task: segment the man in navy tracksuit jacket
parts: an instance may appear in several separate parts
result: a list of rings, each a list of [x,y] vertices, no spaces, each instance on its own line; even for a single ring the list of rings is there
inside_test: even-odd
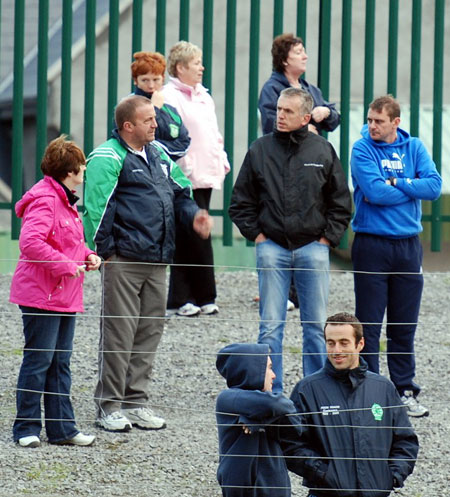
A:
[[[298,469],[304,476],[304,485],[310,488],[309,497],[387,497],[395,487],[402,487],[406,478],[413,470],[418,451],[418,441],[406,413],[407,407],[403,405],[394,385],[386,378],[367,370],[367,363],[358,356],[364,345],[362,325],[356,317],[346,313],[340,313],[328,318],[324,333],[326,342],[328,359],[322,370],[301,380],[293,390],[291,398],[301,416],[303,456],[310,456],[302,460],[305,467]]]
[[[217,398],[216,411],[219,440],[219,452],[220,456],[217,476],[224,497],[287,497],[291,495],[288,469],[299,473],[303,466],[302,459],[297,456],[303,456],[298,429],[299,420],[293,403],[280,393],[276,394],[272,393],[272,384],[275,377],[269,356],[269,346],[265,344],[238,344],[227,345],[219,352],[216,364],[218,371],[227,381],[228,389],[222,391]]]
[[[441,179],[432,160],[421,141],[400,128],[400,105],[391,95],[376,98],[369,106],[367,123],[362,130],[362,138],[354,144],[351,160],[352,177],[354,188],[355,215],[352,224],[355,236],[352,248],[352,258],[355,274],[356,317],[364,324],[365,358],[371,371],[379,372],[379,340],[384,314],[387,310],[387,358],[390,376],[408,409],[408,415],[417,417],[427,415],[429,411],[416,400],[421,388],[413,380],[415,373],[414,340],[423,286],[422,263],[422,249],[418,236],[422,230],[421,219],[421,200],[437,200],[441,191]]]

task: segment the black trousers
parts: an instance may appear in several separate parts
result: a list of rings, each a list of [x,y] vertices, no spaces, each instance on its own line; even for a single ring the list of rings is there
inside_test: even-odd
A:
[[[216,289],[214,271],[214,263],[211,237],[205,240],[201,239],[195,232],[189,232],[181,226],[177,226],[176,233],[176,246],[174,258],[174,264],[187,265],[199,265],[203,267],[171,266],[169,290],[167,308],[171,309],[178,308],[189,302],[199,306],[215,302],[216,296]],[[194,199],[200,208],[209,210],[212,189],[208,189],[193,189]]]

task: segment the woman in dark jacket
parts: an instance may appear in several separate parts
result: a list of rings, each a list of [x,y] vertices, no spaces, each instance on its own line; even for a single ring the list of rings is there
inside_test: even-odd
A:
[[[278,36],[274,39],[272,47],[273,72],[262,88],[259,100],[259,108],[261,115],[263,133],[267,134],[273,131],[276,115],[277,100],[282,90],[291,86],[301,88],[310,93],[314,101],[314,106],[309,127],[310,131],[317,133],[321,131],[333,131],[340,124],[340,116],[335,108],[335,104],[325,101],[320,89],[301,78],[306,70],[306,64],[308,59],[302,39],[290,33],[286,33]]]

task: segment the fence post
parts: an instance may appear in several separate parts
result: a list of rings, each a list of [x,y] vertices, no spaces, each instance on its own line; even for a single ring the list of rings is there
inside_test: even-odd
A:
[[[366,115],[368,107],[373,98],[374,63],[374,56],[375,24],[375,0],[366,0],[366,12],[365,35],[365,50],[364,73],[364,95],[363,122],[366,122]]]
[[[284,0],[274,0],[274,5],[273,10],[274,8],[273,21],[273,35],[274,39],[278,35],[283,33],[283,26],[284,4]]]
[[[166,20],[166,0],[157,0],[156,23],[156,51],[161,53],[161,54],[165,55]]]
[[[61,109],[60,124],[60,131],[70,136],[71,99],[71,69],[72,63],[71,59],[72,49],[72,0],[63,0],[62,40],[61,69],[61,100],[60,105]]]
[[[49,13],[49,0],[41,0],[39,4],[38,46],[38,57],[37,80],[37,104],[36,127],[36,146],[35,169],[35,176],[36,180],[42,177],[42,173],[40,167],[41,159],[47,144],[47,95],[48,87],[47,76],[48,54],[48,35]]]
[[[420,91],[420,76],[421,44],[421,32],[422,10],[422,0],[413,0],[412,9],[411,48],[412,46],[411,55],[410,91],[410,135],[418,137],[419,135],[419,125]]]
[[[96,0],[88,0],[86,4],[85,22],[86,30],[85,68],[85,90],[84,113],[84,140],[83,144],[85,154],[87,155],[93,150],[94,122],[94,113],[95,69],[95,50],[96,40],[95,35],[96,13]]]
[[[203,55],[203,64],[205,68],[203,76],[203,85],[210,90],[212,94],[212,55],[213,33],[214,0],[204,0],[203,25],[203,39],[202,43]]]
[[[433,107],[433,158],[440,174],[441,171],[442,137],[442,117],[443,95],[443,66],[444,32],[445,0],[436,0],[435,5],[435,25],[434,48],[434,62]],[[431,251],[440,251],[441,243],[441,198],[432,203],[431,240]]]
[[[351,30],[346,28],[346,26],[351,26],[352,20],[352,0],[342,0],[342,20],[341,43],[341,114],[344,116],[350,116],[351,69]],[[350,123],[348,118],[341,120],[340,129],[340,160],[347,178],[349,178],[349,135]],[[340,242],[339,248],[344,249],[348,248],[348,230],[346,230]]]
[[[24,65],[23,61],[24,57],[24,18],[25,4],[24,0],[16,0],[14,14],[14,76],[13,93],[12,154],[12,190],[11,223],[12,239],[18,239],[21,225],[20,221],[16,216],[14,210],[15,203],[21,198],[23,183],[22,177],[23,173],[23,97]]]
[[[307,7],[307,0],[297,0],[297,12],[296,33],[303,41],[306,46],[306,29]]]
[[[388,63],[387,86],[387,92],[391,94],[395,97],[397,93],[397,81],[398,59],[398,13],[399,5],[398,0],[390,0],[389,7],[389,22],[388,45]],[[415,48],[413,45],[413,51]]]
[[[119,0],[110,0],[109,23],[109,40],[108,63],[108,98],[107,121],[107,139],[110,139],[114,117],[114,109],[117,103],[118,81],[117,82],[118,68],[118,48],[119,26]]]
[[[225,131],[224,142],[231,168],[229,174],[225,177],[224,186],[223,203],[224,207],[223,222],[223,242],[224,246],[232,246],[233,242],[232,237],[232,223],[228,213],[233,183],[234,138],[234,115],[235,93],[235,65],[236,43],[236,0],[227,0],[227,21],[226,44],[226,73],[225,114]]]
[[[190,0],[180,0],[179,19],[179,39],[182,40],[189,41],[189,26],[190,4]]]

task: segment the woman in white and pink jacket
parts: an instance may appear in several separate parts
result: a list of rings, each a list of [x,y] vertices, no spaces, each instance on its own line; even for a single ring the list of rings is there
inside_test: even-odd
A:
[[[204,68],[202,64],[202,52],[197,46],[185,41],[180,41],[171,48],[168,60],[169,81],[163,89],[165,101],[177,109],[190,135],[191,143],[186,155],[178,163],[192,183],[194,199],[200,208],[209,209],[212,189],[221,189],[225,175],[231,170],[223,145],[223,139],[219,131],[214,102],[207,89],[201,84]],[[216,295],[211,238],[202,240],[194,234],[178,228],[176,239],[176,249],[174,259],[176,266],[172,266],[171,271],[168,301],[168,313],[175,313],[185,316],[192,316],[200,314],[216,314],[219,309],[215,303]]]
[[[19,242],[20,256],[11,284],[10,301],[19,305],[22,312],[25,342],[16,395],[17,414],[13,429],[14,441],[23,447],[34,448],[40,445],[40,432],[42,428],[40,401],[44,393],[45,427],[49,443],[77,445],[90,445],[96,440],[94,436],[85,435],[76,428],[70,397],[71,376],[70,361],[75,325],[75,313],[83,311],[83,280],[85,271],[98,269],[101,262],[99,257],[85,246],[82,222],[75,204],[78,199],[73,190],[84,181],[85,156],[79,147],[62,136],[49,143],[40,167],[45,177],[31,188],[15,206],[17,216],[23,219]]]

